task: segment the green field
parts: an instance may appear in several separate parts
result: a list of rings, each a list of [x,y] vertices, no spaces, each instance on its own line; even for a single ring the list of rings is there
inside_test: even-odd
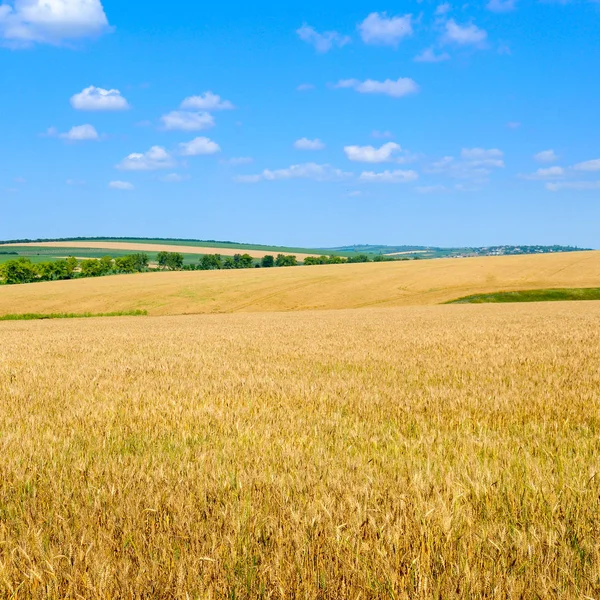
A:
[[[571,289],[557,289],[531,290],[472,295],[449,302],[446,304],[471,304],[494,303],[538,302],[567,301],[579,301],[600,300],[600,288],[573,288]]]
[[[143,310],[135,310],[131,311],[120,311],[105,313],[36,313],[14,314],[9,314],[0,316],[0,321],[19,321],[42,320],[67,319],[95,318],[102,317],[113,317],[136,316],[147,316],[147,311]]]

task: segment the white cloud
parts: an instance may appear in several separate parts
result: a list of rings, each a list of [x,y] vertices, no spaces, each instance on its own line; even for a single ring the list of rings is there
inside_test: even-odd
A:
[[[386,171],[378,173],[370,171],[361,173],[360,178],[359,176],[360,181],[371,183],[408,183],[417,180],[419,176],[415,171],[411,170],[406,171],[402,170],[396,170],[392,171],[386,170]]]
[[[198,96],[192,96],[184,99],[180,107],[185,110],[209,111],[226,110],[231,110],[235,108],[233,104],[228,100],[224,100],[219,96],[210,91],[208,91],[203,94]]]
[[[376,163],[390,162],[394,160],[394,154],[399,153],[402,149],[399,144],[393,142],[389,142],[378,148],[371,146],[348,146],[344,147],[344,151],[348,159],[355,162]]]
[[[93,126],[89,124],[77,126],[71,128],[70,132],[59,134],[59,138],[69,141],[96,141],[100,139],[99,134]]]
[[[310,91],[315,89],[315,85],[307,83],[305,83],[297,86],[296,90],[299,91]]]
[[[576,181],[574,182],[570,182],[548,183],[545,185],[547,190],[555,192],[563,190],[583,191],[594,190],[600,190],[600,181]]]
[[[327,164],[306,163],[291,166],[285,169],[273,170],[266,169],[259,174],[246,176],[239,176],[235,178],[237,182],[250,183],[257,183],[261,181],[275,181],[295,179],[308,179],[321,182],[326,181],[336,181],[345,179],[351,177],[352,173],[346,173]]]
[[[454,43],[460,45],[480,45],[484,43],[487,38],[487,32],[484,30],[471,23],[463,26],[459,25],[452,18],[445,23],[446,30],[442,41],[449,43]]]
[[[122,96],[120,91],[116,89],[107,90],[93,86],[90,86],[79,93],[72,96],[70,100],[72,107],[77,110],[88,111],[116,111],[129,109],[130,107],[126,99]]]
[[[556,178],[560,178],[565,175],[565,171],[562,167],[556,166],[551,167],[538,169],[533,173],[526,175],[522,176],[523,179],[538,180],[542,180]]]
[[[100,0],[16,0],[11,4],[0,4],[0,37],[4,38],[10,44],[20,46],[38,43],[60,44],[65,41],[97,36],[110,30],[109,24]]]
[[[129,155],[115,167],[121,170],[132,171],[146,171],[170,168],[175,164],[171,156],[163,147],[157,146],[153,146],[145,153],[133,153]]]
[[[486,6],[488,10],[499,13],[506,12],[510,12],[516,8],[516,0],[490,0]]]
[[[587,161],[576,164],[573,168],[579,171],[589,171],[591,172],[600,171],[600,159],[595,159]]]
[[[214,126],[214,118],[209,113],[205,112],[173,111],[161,117],[161,119],[164,129],[169,130],[192,131],[207,129]]]
[[[451,59],[451,56],[447,52],[443,52],[439,54],[436,54],[433,48],[426,48],[421,54],[417,55],[414,59],[415,62],[432,63],[437,63],[446,61]]]
[[[404,96],[418,92],[419,88],[415,81],[409,78],[400,78],[396,80],[388,79],[382,82],[369,79],[363,82],[353,79],[342,80],[338,82],[335,87],[340,88],[350,88],[360,93],[383,94],[398,98]]]
[[[188,156],[209,155],[217,153],[222,150],[218,144],[206,137],[198,137],[188,143],[179,143],[180,154],[184,156]]]
[[[81,180],[67,179],[66,181],[66,185],[71,186],[80,186],[85,185],[85,181]]]
[[[325,53],[332,49],[335,46],[342,47],[350,42],[350,38],[347,36],[343,36],[337,32],[334,31],[319,33],[312,27],[305,24],[296,31],[301,40],[314,46],[318,53]]]
[[[388,17],[386,13],[381,13],[373,12],[358,26],[363,40],[366,44],[372,44],[396,46],[400,40],[413,34],[412,23],[412,15],[408,14],[401,17]]]
[[[547,150],[539,152],[533,156],[534,160],[541,162],[554,162],[558,160],[558,156],[553,149],[549,149],[551,150]]]
[[[179,183],[189,179],[189,176],[176,173],[171,173],[159,179],[163,182],[168,183]]]
[[[130,191],[134,189],[134,185],[132,183],[123,181],[111,181],[109,184],[109,188],[124,191]]]
[[[461,158],[469,162],[470,165],[476,167],[489,167],[500,168],[504,167],[503,153],[500,149],[467,148],[463,148],[461,152]]]
[[[437,9],[436,7],[435,15],[440,16],[446,15],[447,13],[451,11],[451,5],[448,3],[444,3],[439,5],[438,5]]]
[[[314,151],[321,150],[325,148],[325,144],[321,140],[317,138],[313,140],[306,138],[302,138],[293,143],[296,149]]]
[[[494,169],[504,167],[503,152],[497,149],[492,149],[474,148],[468,149],[466,148],[461,151],[461,157],[459,160],[451,156],[446,156],[430,165],[424,170],[428,173],[440,174],[459,179],[470,179],[480,183],[486,181]]]

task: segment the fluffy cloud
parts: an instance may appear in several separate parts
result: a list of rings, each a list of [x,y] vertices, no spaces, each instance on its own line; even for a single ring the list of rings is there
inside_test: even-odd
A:
[[[555,192],[563,190],[584,191],[596,190],[600,190],[600,181],[576,181],[572,182],[547,183],[546,186],[547,190]]]
[[[294,148],[301,150],[307,150],[312,151],[321,150],[325,148],[325,144],[321,140],[317,138],[318,139],[311,140],[307,138],[301,138],[294,143]]]
[[[352,176],[350,173],[346,173],[327,164],[306,163],[291,166],[285,169],[273,170],[265,169],[262,173],[254,175],[236,177],[236,181],[246,183],[257,183],[261,181],[275,181],[295,179],[308,179],[322,182],[325,181],[336,181],[345,179]]]
[[[325,53],[332,49],[335,46],[342,47],[350,42],[350,38],[347,36],[343,36],[334,31],[319,33],[312,27],[305,24],[296,31],[301,40],[313,46],[320,53]]]
[[[35,43],[59,44],[64,41],[96,36],[106,32],[110,29],[109,24],[100,0],[15,0],[10,4],[0,4],[0,36],[13,45],[29,45]]]
[[[315,89],[315,85],[313,84],[305,83],[297,86],[296,90],[301,92],[314,90]]]
[[[153,146],[145,153],[133,153],[129,155],[118,164],[116,168],[128,171],[147,171],[171,168],[174,164],[173,158],[163,147],[157,146]]]
[[[541,151],[534,155],[534,160],[541,162],[554,162],[558,160],[558,157],[554,150],[549,150]]]
[[[231,110],[235,108],[231,102],[227,100],[223,100],[220,96],[215,94],[210,91],[208,91],[203,94],[198,96],[192,96],[184,99],[180,107],[185,110],[209,111],[227,110]]]
[[[340,88],[350,88],[360,93],[373,94],[383,94],[398,98],[404,96],[418,92],[419,88],[415,81],[409,78],[400,78],[396,80],[388,79],[382,82],[370,79],[363,82],[353,79],[342,80],[338,82],[335,87]]]
[[[516,0],[490,0],[486,6],[488,10],[499,13],[513,11],[516,7]]]
[[[420,55],[415,56],[414,60],[415,62],[430,63],[437,63],[446,61],[451,59],[450,55],[446,52],[436,54],[433,48],[427,48]]]
[[[70,100],[72,107],[77,110],[88,111],[112,111],[127,110],[129,107],[127,100],[122,96],[120,91],[116,89],[107,90],[93,86],[90,86],[79,93],[72,96]]]
[[[179,143],[180,153],[181,155],[186,156],[211,155],[220,152],[221,148],[218,144],[206,137],[198,137],[188,143]]]
[[[371,183],[408,183],[417,180],[419,176],[415,171],[411,170],[406,171],[402,170],[395,170],[393,171],[387,170],[383,172],[377,173],[370,171],[361,173],[360,178],[359,176],[360,181]]]
[[[503,152],[498,149],[466,148],[461,151],[461,158],[457,159],[451,156],[447,156],[436,162],[435,162],[425,169],[428,173],[440,174],[459,179],[471,179],[478,182],[486,181],[489,176],[495,168],[504,168]]]
[[[373,130],[371,134],[372,137],[378,139],[389,139],[394,137],[394,135],[389,130],[383,131],[377,130]]]
[[[355,162],[376,163],[390,162],[390,161],[394,160],[394,154],[399,153],[402,149],[399,144],[393,142],[389,142],[378,148],[371,146],[348,146],[344,147],[344,151],[348,159]]]
[[[124,191],[130,191],[134,189],[134,185],[129,182],[121,181],[111,181],[109,184],[109,188]]]
[[[205,112],[174,111],[162,116],[161,119],[164,129],[169,130],[192,131],[207,129],[214,126],[214,118],[209,113]]]
[[[460,45],[481,45],[487,40],[487,32],[473,24],[469,24],[462,26],[457,24],[452,18],[445,23],[445,32],[443,37],[443,41],[449,43],[454,43]]]
[[[544,180],[563,177],[565,175],[565,171],[562,167],[556,166],[551,167],[538,169],[533,173],[526,175],[522,176],[523,179],[538,180]]]
[[[461,152],[461,158],[469,162],[469,164],[475,167],[489,167],[500,168],[504,167],[503,154],[502,150],[496,149],[470,148],[472,149],[463,148]]]
[[[60,134],[59,135],[60,138],[70,141],[95,141],[101,139],[95,128],[92,125],[86,124],[85,125],[77,126],[73,127],[69,132]]]
[[[579,171],[587,171],[591,172],[600,171],[600,159],[595,159],[587,161],[576,164],[573,168]]]
[[[381,13],[373,12],[359,26],[359,30],[363,41],[367,44],[372,44],[396,46],[400,40],[413,34],[412,23],[412,15],[409,14],[402,17],[388,17],[386,13]]]

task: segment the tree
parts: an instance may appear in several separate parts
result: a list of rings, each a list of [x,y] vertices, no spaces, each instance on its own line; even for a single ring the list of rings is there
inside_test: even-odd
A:
[[[254,263],[253,259],[248,253],[241,255],[237,253],[234,257],[234,261],[236,264],[236,268],[252,268]]]
[[[8,261],[0,266],[0,275],[6,284],[14,284],[29,283],[35,281],[38,277],[38,271],[35,265],[28,259],[22,257],[18,259]]]
[[[278,267],[297,266],[297,259],[295,255],[290,255],[278,254],[276,260],[276,266]]]
[[[223,268],[222,264],[221,255],[217,254],[211,255],[204,255],[200,260],[200,268],[203,270],[218,270]]]
[[[275,258],[271,255],[266,255],[262,257],[261,262],[261,266],[265,268],[270,268],[275,266]]]
[[[231,257],[226,257],[223,264],[223,269],[235,269],[236,265],[234,259]]]
[[[159,267],[164,269],[167,265],[167,264],[169,253],[165,251],[162,251],[157,254],[157,262]]]

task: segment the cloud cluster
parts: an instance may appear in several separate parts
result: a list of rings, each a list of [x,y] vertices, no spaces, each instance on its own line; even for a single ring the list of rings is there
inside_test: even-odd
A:
[[[397,46],[400,41],[404,38],[412,35],[413,31],[412,24],[412,15],[408,14],[401,17],[388,17],[386,13],[379,13],[375,12],[370,14],[358,27],[362,40],[367,44]]]
[[[181,109],[185,110],[208,111],[232,110],[236,107],[229,100],[224,100],[219,96],[210,91],[208,91],[203,94],[186,98],[181,104]]]
[[[355,162],[374,163],[381,163],[393,161],[395,157],[402,149],[399,144],[393,142],[389,142],[378,148],[371,146],[358,146],[356,145],[344,147],[344,151],[348,159]]]
[[[305,137],[297,140],[294,144],[294,148],[299,150],[316,151],[321,150],[325,148],[325,144],[321,140],[317,138],[312,140]]]
[[[484,30],[471,23],[464,25],[460,25],[453,19],[449,19],[445,24],[445,30],[442,40],[446,43],[451,43],[459,45],[481,45],[487,40],[487,32]]]
[[[115,168],[126,171],[148,171],[171,168],[174,166],[174,160],[168,151],[164,148],[160,146],[154,146],[144,153],[134,153],[130,154],[117,165]]]
[[[134,189],[134,185],[132,183],[123,181],[111,181],[109,184],[109,188],[122,191],[130,191]]]
[[[396,80],[387,79],[384,81],[378,81],[370,79],[361,82],[356,79],[351,79],[341,80],[334,86],[337,88],[349,88],[364,94],[382,94],[397,98],[416,93],[419,91],[419,87],[413,79],[409,78],[399,78]]]
[[[101,137],[93,126],[89,124],[86,124],[72,127],[68,132],[63,133],[59,133],[57,129],[53,127],[48,130],[46,135],[50,137],[57,137],[66,141],[72,142],[85,141],[96,141],[101,139]]]
[[[90,86],[79,93],[72,96],[70,102],[74,109],[82,111],[118,111],[130,109],[130,107],[126,99],[122,96],[120,91],[116,89],[107,90],[93,86]]]
[[[188,143],[179,143],[180,153],[183,156],[190,156],[209,155],[218,153],[222,150],[218,144],[206,137],[198,137]]]
[[[348,36],[344,36],[335,31],[331,31],[320,33],[312,27],[305,24],[296,31],[296,32],[301,40],[313,46],[318,53],[326,53],[334,47],[343,47],[351,41]]]
[[[558,159],[558,157],[554,150],[550,149],[550,150],[541,151],[534,155],[533,159],[538,162],[547,163],[556,162]]]
[[[212,128],[215,124],[213,116],[207,112],[173,111],[161,117],[162,126],[165,130],[172,131],[197,131]]]
[[[45,43],[57,45],[66,41],[98,36],[110,30],[107,18],[100,0],[14,0],[14,2],[0,5],[0,37],[13,45],[30,45],[36,43]]]
[[[306,163],[302,164],[293,165],[288,168],[273,170],[266,169],[259,174],[242,176],[236,176],[236,181],[243,183],[257,183],[263,181],[278,181],[294,179],[307,179],[321,182],[328,181],[339,181],[351,177],[352,173],[346,173],[327,164]]]
[[[458,159],[452,156],[446,156],[430,165],[426,168],[426,172],[433,174],[438,174],[457,179],[469,179],[479,183],[485,182],[494,170],[505,166],[503,157],[504,153],[498,149],[468,148],[464,148],[461,152],[460,158]]]
[[[378,173],[370,171],[361,173],[360,178],[359,176],[360,181],[370,183],[407,183],[415,181],[419,178],[418,174],[412,170],[388,170]]]

